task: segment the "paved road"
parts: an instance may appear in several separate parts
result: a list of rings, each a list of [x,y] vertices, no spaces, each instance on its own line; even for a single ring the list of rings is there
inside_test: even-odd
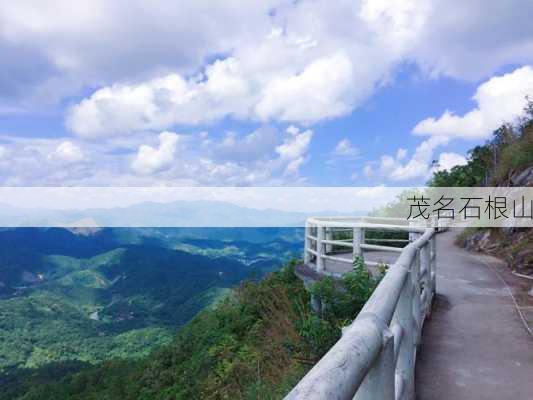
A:
[[[457,232],[450,231],[438,235],[437,244],[437,295],[431,319],[426,321],[417,363],[416,378],[417,400],[504,400],[508,399],[519,400],[533,399],[533,339],[527,332],[514,308],[511,296],[492,268],[497,267],[498,259],[467,252],[453,245]]]

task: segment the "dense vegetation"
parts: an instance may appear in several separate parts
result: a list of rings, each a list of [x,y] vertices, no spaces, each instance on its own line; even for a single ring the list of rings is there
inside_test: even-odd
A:
[[[508,123],[504,124],[494,131],[491,139],[483,145],[477,146],[469,151],[468,164],[454,167],[449,171],[445,170],[436,172],[428,184],[437,187],[449,187],[494,186],[501,185],[507,187],[509,178],[512,173],[533,165],[533,102],[528,97],[523,118],[514,124]]]
[[[76,234],[64,229],[5,229],[0,231],[0,374],[69,360],[95,364],[111,358],[137,358],[146,356],[155,348],[171,342],[176,330],[196,315],[200,310],[224,297],[231,288],[246,278],[261,277],[292,257],[300,249],[301,243],[276,240],[260,243],[236,242],[224,239],[223,232],[217,232],[218,239],[182,239],[180,230],[146,231],[124,230],[104,230],[87,235]],[[264,232],[260,235],[265,238],[272,233]]]
[[[510,179],[519,175],[528,168],[533,167],[533,101],[528,98],[523,117],[514,124],[508,123],[501,125],[493,134],[492,139],[483,145],[477,146],[469,152],[469,159],[466,165],[453,167],[450,171],[440,171],[435,173],[428,185],[441,187],[464,186],[497,186],[532,185],[532,182],[514,182]],[[533,271],[533,232],[531,228],[493,229],[467,228],[458,236],[457,243],[473,250],[479,250],[491,253],[505,259],[511,268],[530,275]]]
[[[295,274],[292,264],[258,282],[245,282],[214,307],[201,312],[179,332],[173,342],[143,359],[135,361],[109,360],[91,368],[69,363],[59,364],[31,371],[19,371],[0,382],[1,398],[34,399],[99,399],[280,399],[339,337],[341,327],[355,317],[377,283],[358,260],[357,268],[338,283],[328,279],[316,284],[312,291],[329,305],[320,317],[311,310],[309,294]]]

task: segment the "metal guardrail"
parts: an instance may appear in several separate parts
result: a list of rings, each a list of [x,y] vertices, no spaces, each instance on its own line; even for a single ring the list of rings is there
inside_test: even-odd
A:
[[[350,228],[353,232],[352,246],[354,255],[360,255],[363,248],[363,229],[370,228],[405,230],[410,233],[411,243],[402,249],[399,258],[388,270],[384,277],[353,323],[344,329],[341,338],[292,390],[286,397],[287,400],[299,399],[312,400],[346,400],[350,399],[365,400],[411,400],[415,399],[414,375],[417,347],[420,342],[422,327],[425,319],[430,313],[436,286],[436,265],[435,229],[392,224],[381,221],[356,219],[348,220],[314,218],[307,220],[305,257],[308,262],[310,256],[316,257],[316,271],[320,273],[320,260],[327,255],[326,245],[339,245],[338,241],[325,238],[327,229],[333,227]],[[315,240],[316,246],[310,243]]]

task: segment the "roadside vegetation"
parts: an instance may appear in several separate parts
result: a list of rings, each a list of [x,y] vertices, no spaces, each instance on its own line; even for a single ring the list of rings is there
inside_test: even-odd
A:
[[[468,163],[462,166],[455,166],[449,171],[442,171],[436,172],[428,184],[435,187],[474,186],[533,186],[533,101],[527,97],[524,117],[513,124],[507,122],[493,132],[492,138],[483,145],[477,146],[469,152]],[[479,229],[471,228],[463,231],[457,238],[457,243],[472,250],[478,250],[494,254],[505,259],[511,268],[527,274],[533,274],[533,229],[529,228],[491,229]]]
[[[449,171],[445,170],[436,172],[428,184],[435,187],[460,187],[483,186],[507,186],[512,185],[511,176],[533,165],[533,101],[527,97],[524,117],[515,123],[505,123],[493,132],[492,138],[483,145],[477,146],[468,152],[468,164],[454,167]]]
[[[46,400],[111,399],[131,400],[144,399],[281,399],[340,337],[342,327],[353,320],[378,283],[359,260],[353,271],[338,282],[326,279],[314,285],[311,292],[329,305],[319,316],[311,309],[309,292],[294,272],[295,262],[257,282],[244,282],[216,305],[199,313],[195,318],[181,329],[173,341],[147,357],[139,360],[112,359],[94,366],[71,363],[57,363],[35,370],[21,370],[0,380],[0,399]]]

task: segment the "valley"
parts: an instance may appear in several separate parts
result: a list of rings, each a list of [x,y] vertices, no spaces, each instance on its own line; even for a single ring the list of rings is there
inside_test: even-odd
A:
[[[257,280],[300,254],[302,233],[298,228],[241,228],[237,229],[213,228],[124,228],[83,230],[20,228],[0,230],[0,373],[41,367],[54,362],[72,361],[93,364],[115,358],[139,358],[172,341],[178,329],[190,320],[201,310],[214,304],[227,295],[230,289],[244,280]]]

